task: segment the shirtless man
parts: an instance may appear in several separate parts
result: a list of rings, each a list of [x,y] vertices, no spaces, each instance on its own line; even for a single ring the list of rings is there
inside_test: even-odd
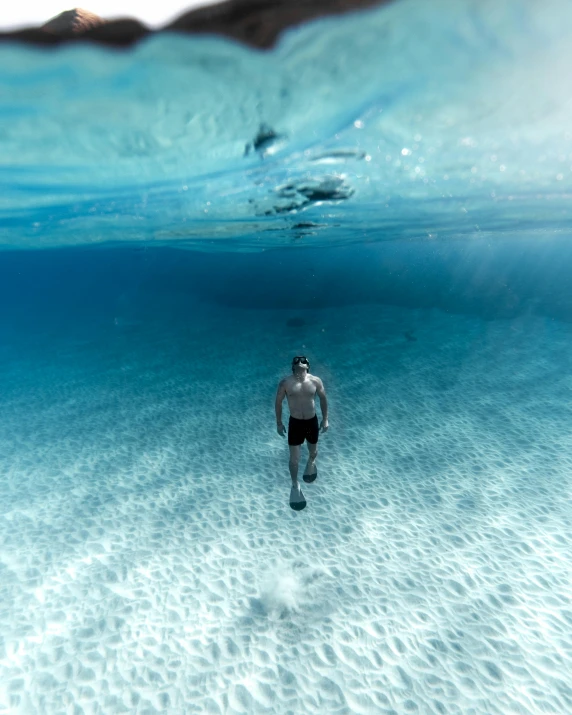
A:
[[[300,447],[306,438],[308,445],[309,455],[303,476],[304,482],[311,483],[318,477],[315,462],[318,453],[317,446],[319,431],[326,432],[328,428],[328,408],[325,390],[321,379],[309,373],[310,365],[305,356],[296,356],[292,362],[292,375],[281,380],[278,386],[275,405],[278,435],[286,435],[286,429],[282,421],[282,403],[285,396],[287,397],[290,414],[288,430],[288,441],[290,453],[289,466],[292,483],[289,506],[298,511],[307,505],[298,480],[298,468],[300,457]],[[318,420],[315,409],[314,400],[316,393],[319,397],[322,416],[320,428],[318,428]]]

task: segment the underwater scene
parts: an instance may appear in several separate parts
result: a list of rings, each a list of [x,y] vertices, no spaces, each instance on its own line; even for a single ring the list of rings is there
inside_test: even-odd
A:
[[[274,48],[263,52],[221,37],[158,33],[125,50],[77,42],[47,49],[3,41],[0,53],[0,714],[416,714],[498,715],[572,712],[572,5],[564,0],[399,0],[378,7],[310,22],[284,32]],[[314,409],[321,427],[293,445],[291,420],[311,418]]]

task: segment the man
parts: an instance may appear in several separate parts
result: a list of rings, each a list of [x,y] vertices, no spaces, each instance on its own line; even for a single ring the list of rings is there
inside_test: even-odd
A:
[[[289,466],[292,483],[290,498],[290,506],[297,511],[306,507],[306,501],[298,481],[298,468],[300,457],[300,447],[306,439],[308,445],[309,455],[303,476],[304,482],[311,483],[317,478],[317,470],[315,462],[318,453],[317,446],[319,431],[326,432],[328,428],[328,408],[325,390],[321,379],[309,373],[310,365],[305,356],[295,356],[292,362],[292,375],[281,380],[278,386],[275,405],[278,435],[284,436],[287,432],[281,418],[283,400],[286,395],[290,412],[288,431],[288,441],[290,453]],[[322,421],[319,429],[314,400],[316,393],[319,397],[322,416]]]

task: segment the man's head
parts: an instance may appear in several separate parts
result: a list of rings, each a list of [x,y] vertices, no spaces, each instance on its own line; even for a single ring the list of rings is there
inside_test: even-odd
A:
[[[294,373],[298,372],[299,373],[304,371],[309,372],[310,366],[308,359],[304,356],[295,356],[292,361],[292,372]]]

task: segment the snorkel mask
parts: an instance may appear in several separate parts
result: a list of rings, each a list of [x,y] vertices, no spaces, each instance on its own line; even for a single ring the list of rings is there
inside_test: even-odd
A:
[[[293,358],[292,363],[292,372],[294,372],[294,369],[295,365],[301,364],[305,364],[307,367],[308,372],[310,368],[310,364],[308,360],[305,356],[297,356]]]

